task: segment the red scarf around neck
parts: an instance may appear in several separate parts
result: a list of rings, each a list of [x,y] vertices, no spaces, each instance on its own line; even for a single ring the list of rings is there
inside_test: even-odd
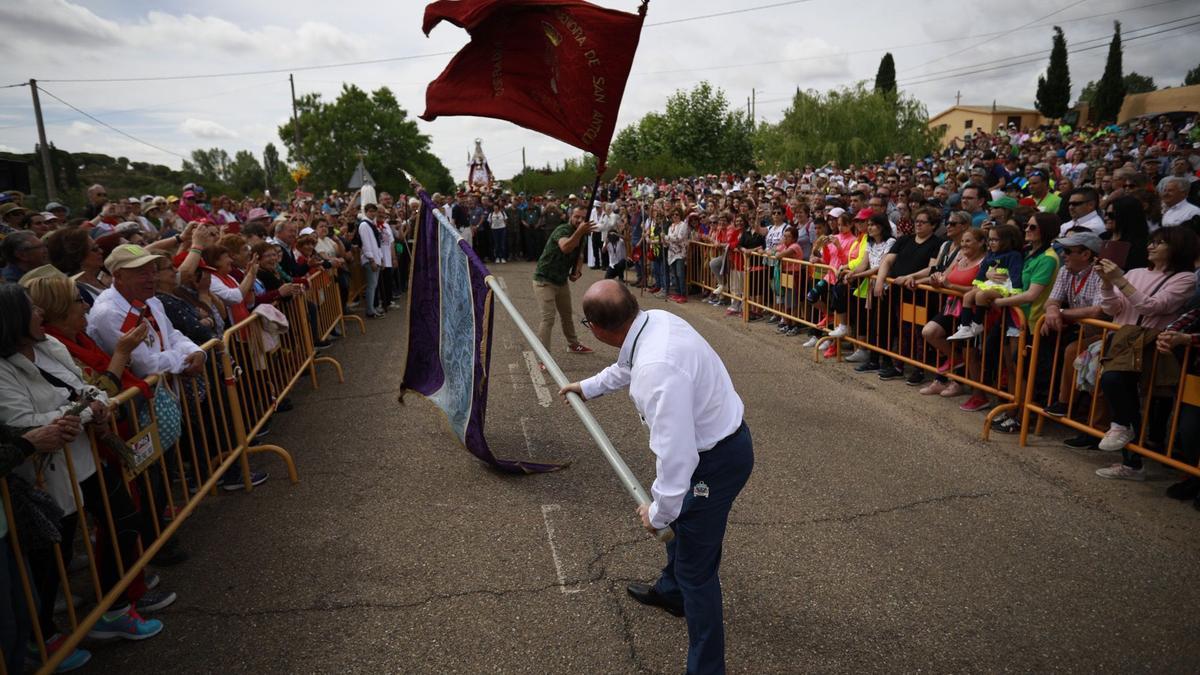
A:
[[[65,333],[55,326],[44,324],[44,331],[59,340],[67,349],[73,358],[85,368],[99,374],[107,372],[112,358],[85,333],[81,332],[72,337],[68,337]],[[137,387],[148,400],[153,398],[147,383],[133,374],[128,366],[121,375],[120,382],[122,390]]]

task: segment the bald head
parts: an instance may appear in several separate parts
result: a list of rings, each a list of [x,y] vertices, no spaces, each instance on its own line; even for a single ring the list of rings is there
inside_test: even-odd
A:
[[[603,280],[595,283],[586,291],[582,301],[583,314],[596,328],[610,332],[620,332],[627,328],[638,314],[639,308],[637,300],[625,285],[615,280]]]

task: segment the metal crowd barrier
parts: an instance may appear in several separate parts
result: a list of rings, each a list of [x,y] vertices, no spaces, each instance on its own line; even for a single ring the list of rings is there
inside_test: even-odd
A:
[[[308,277],[306,292],[309,302],[317,307],[316,322],[317,326],[316,335],[323,340],[329,338],[335,329],[339,328],[344,336],[345,333],[345,321],[349,319],[358,322],[361,334],[365,334],[365,319],[356,315],[348,315],[344,313],[340,291],[333,273],[327,270],[315,270]]]
[[[1097,361],[1091,386],[1080,389],[1074,360],[1081,354],[1089,352],[1089,346],[1099,343],[1099,353],[1090,353],[1089,358],[1101,359],[1109,352],[1109,337],[1122,326],[1111,322],[1088,319],[1078,322],[1079,330],[1074,339],[1065,339],[1061,332],[1046,336],[1040,335],[1044,317],[1035,330],[1022,422],[1021,446],[1027,445],[1031,419],[1037,417],[1032,433],[1041,435],[1047,420],[1099,438],[1107,432],[1107,405],[1103,400],[1099,383],[1104,371]],[[1193,349],[1190,345],[1182,351],[1182,360],[1173,354],[1169,357],[1181,364],[1178,383],[1170,388],[1153,386],[1165,356],[1153,347],[1147,368],[1143,363],[1140,417],[1142,421],[1137,438],[1127,445],[1128,449],[1153,460],[1200,478],[1200,469],[1194,464],[1195,457],[1183,462],[1178,457],[1178,430],[1181,411],[1184,405],[1200,407],[1200,373],[1188,371]],[[1057,401],[1067,404],[1066,414],[1060,417],[1047,414],[1046,408]],[[1049,365],[1040,366],[1048,377],[1038,377],[1038,363],[1045,354],[1051,359]],[[1161,429],[1166,433],[1162,439],[1149,438],[1150,430]],[[1171,408],[1164,417],[1161,412],[1167,404]]]
[[[695,240],[689,244],[687,282],[712,293],[718,285],[723,286],[722,295],[742,304],[742,320],[749,321],[753,315],[775,315],[793,324],[828,332],[835,328],[835,297],[845,296],[845,311],[840,311],[851,332],[837,341],[836,360],[842,361],[841,341],[892,359],[895,363],[914,366],[997,398],[1000,404],[989,410],[983,425],[983,438],[989,437],[992,421],[1001,414],[1019,409],[1023,396],[1028,347],[1026,329],[1014,338],[999,328],[997,339],[949,343],[950,354],[941,354],[921,336],[924,326],[951,303],[961,300],[960,292],[924,285],[906,289],[890,279],[883,297],[871,299],[871,306],[853,294],[859,279],[836,290],[831,267],[808,261],[776,258],[764,252],[730,253],[742,257],[741,271],[734,270],[735,265],[725,264],[726,278],[715,277],[707,262],[718,256],[720,246]],[[984,335],[994,331],[1001,316],[995,309],[989,315]],[[813,352],[813,360],[819,360],[823,340]],[[944,363],[951,366],[943,372],[938,369]],[[875,279],[868,278],[868,294]]]
[[[204,374],[193,377],[172,375],[152,376],[147,381],[154,393],[160,386],[169,390],[180,409],[180,436],[170,447],[162,447],[157,401],[133,387],[110,399],[107,434],[88,429],[103,505],[78,508],[83,502],[70,452],[61,453],[75,487],[77,533],[88,562],[88,596],[97,603],[82,618],[71,601],[71,578],[59,544],[52,544],[54,563],[66,605],[67,630],[55,653],[48,655],[25,557],[29,553],[14,518],[8,480],[0,480],[0,489],[9,529],[8,539],[16,560],[21,587],[28,612],[40,663],[37,673],[51,673],[80,643],[101,617],[133,584],[140,584],[144,568],[207,496],[214,495],[222,476],[238,462],[244,488],[251,491],[249,453],[271,452],[284,462],[291,483],[299,482],[292,455],[281,446],[255,443],[282,401],[307,372],[316,388],[316,361],[334,364],[340,381],[344,381],[340,365],[332,358],[316,356],[313,338],[318,329],[323,339],[342,318],[340,297],[328,274],[322,273],[311,278],[306,292],[275,304],[287,317],[289,328],[280,332],[257,313],[228,329],[221,338],[202,345],[207,357]],[[133,560],[121,555],[107,481],[122,480],[141,517],[138,538],[139,555]],[[111,549],[119,580],[106,590],[101,582],[97,547],[88,536],[91,531],[87,510],[106,549]],[[315,303],[316,326],[310,325],[308,302]],[[111,438],[124,439],[118,448]],[[6,670],[0,658],[0,675]]]

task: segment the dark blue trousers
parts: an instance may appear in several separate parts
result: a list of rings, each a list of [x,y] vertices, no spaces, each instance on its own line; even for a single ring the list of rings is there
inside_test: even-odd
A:
[[[722,597],[718,573],[728,516],[731,506],[750,476],[754,463],[752,440],[748,426],[744,422],[738,430],[708,451],[700,453],[699,463],[694,472],[678,518],[671,525],[676,537],[666,546],[668,559],[656,584],[656,590],[666,597],[683,600],[688,628],[689,644],[686,672],[690,675],[725,673],[725,660]],[[697,483],[704,483],[708,489],[708,497],[695,496]]]

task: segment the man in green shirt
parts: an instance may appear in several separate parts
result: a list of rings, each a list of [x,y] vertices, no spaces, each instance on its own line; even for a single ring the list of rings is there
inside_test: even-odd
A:
[[[1031,196],[1036,200],[1039,211],[1049,213],[1057,213],[1061,204],[1061,197],[1050,190],[1049,178],[1045,172],[1039,169],[1030,172],[1028,176],[1028,186]]]
[[[591,353],[591,349],[578,342],[574,326],[571,295],[567,281],[574,282],[580,278],[582,243],[590,232],[597,228],[594,224],[587,221],[588,214],[586,208],[580,207],[571,211],[570,220],[557,226],[551,233],[536,266],[533,280],[535,295],[539,302],[541,311],[541,320],[538,330],[538,338],[548,350],[556,313],[561,317],[563,333],[568,343],[569,351],[578,354]]]

